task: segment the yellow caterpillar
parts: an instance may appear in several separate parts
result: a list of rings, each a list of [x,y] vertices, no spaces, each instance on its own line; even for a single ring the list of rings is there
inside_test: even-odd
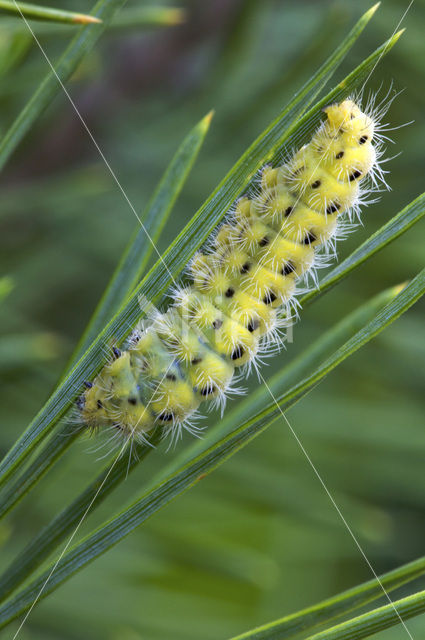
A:
[[[176,437],[183,427],[191,429],[190,421],[201,404],[208,402],[222,403],[230,389],[236,369],[253,365],[260,354],[279,341],[278,329],[290,321],[294,308],[297,282],[318,266],[318,248],[329,248],[341,230],[341,221],[355,211],[361,201],[361,181],[378,170],[377,152],[373,142],[376,125],[351,99],[324,109],[327,117],[308,144],[303,147],[286,163],[276,168],[264,167],[257,195],[239,200],[233,213],[220,228],[210,249],[195,256],[190,266],[192,285],[173,291],[174,303],[164,314],[157,312],[132,332],[126,351],[114,350],[114,358],[87,387],[78,402],[82,420],[91,428],[109,428],[143,441],[156,426]]]

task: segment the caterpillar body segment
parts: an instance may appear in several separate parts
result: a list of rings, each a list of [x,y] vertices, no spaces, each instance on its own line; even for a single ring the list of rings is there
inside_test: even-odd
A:
[[[126,351],[115,351],[115,357],[88,386],[78,403],[82,419],[89,427],[116,429],[126,436],[144,440],[156,426],[177,436],[183,427],[193,429],[191,423],[201,404],[222,405],[234,382],[236,370],[249,369],[263,353],[279,342],[279,328],[291,322],[296,304],[297,285],[320,264],[319,249],[334,253],[334,241],[341,233],[344,218],[350,220],[364,193],[361,182],[377,168],[377,151],[373,144],[376,123],[350,99],[325,108],[326,119],[307,144],[280,167],[264,167],[256,195],[239,199],[233,213],[219,229],[209,250],[194,256],[189,268],[192,284],[173,292],[174,302],[165,313],[155,312],[131,334]]]

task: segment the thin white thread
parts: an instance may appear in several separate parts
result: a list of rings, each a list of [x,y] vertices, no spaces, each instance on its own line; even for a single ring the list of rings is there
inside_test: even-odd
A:
[[[144,412],[132,429],[128,437],[125,441],[109,469],[106,475],[89,504],[58,558],[52,568],[31,606],[24,617],[13,638],[15,640],[36,604],[39,600],[49,581],[56,569],[59,563],[66,552],[89,512],[97,497],[102,489],[115,466],[133,435],[138,425],[144,414]],[[154,394],[166,377],[167,374],[174,362],[171,362],[152,394],[150,399],[145,408],[145,412],[153,400]],[[127,468],[127,473],[128,475],[129,466]]]
[[[393,32],[388,40],[389,40],[381,53],[381,54],[370,72],[363,84],[361,91],[363,89],[373,73],[389,46],[391,40],[399,28],[405,17],[413,4],[414,0],[411,0],[408,6],[403,14],[400,19]]]
[[[103,153],[55,69],[16,1],[13,1],[23,20],[33,37],[77,115],[121,192],[134,214],[174,283],[177,284],[151,237],[138,215],[112,168]],[[275,399],[262,374],[258,374],[275,402],[291,430],[296,440],[313,469],[323,487],[372,572],[401,622],[411,640],[413,638],[397,610],[394,604],[353,533],[323,480],[313,464],[302,444]],[[15,640],[48,583],[56,568],[84,520],[96,498],[113,469],[123,449],[121,451],[111,466],[104,480],[86,510],[64,549],[52,569],[41,589],[24,618],[13,638]],[[392,38],[415,0],[411,0],[393,32]],[[364,87],[385,52],[386,46],[362,86]],[[131,434],[123,446],[124,448],[132,435]]]
[[[72,98],[58,74],[42,46],[36,35],[29,24],[16,1],[14,0],[15,5],[39,48],[69,101],[81,123],[86,131],[99,154],[130,208],[159,258],[175,285],[175,280],[157,247],[145,226],[138,215],[133,205],[104,154],[101,149],[84,119],[78,109]]]
[[[292,434],[329,498],[365,561],[386,597],[392,607],[410,639],[414,639],[380,579],[341,511],[323,479],[314,465],[310,457],[290,423],[288,419],[277,402],[272,392],[260,371],[257,371],[259,379],[261,380],[287,424]],[[389,46],[389,42],[384,49],[367,77],[362,85],[360,91],[362,91]],[[400,19],[389,40],[391,40],[394,35],[413,4],[414,0],[411,1]],[[313,172],[312,178],[320,165],[319,161]],[[301,193],[296,201],[296,205],[301,198]],[[260,260],[257,269],[261,266]]]
[[[286,415],[278,403],[273,393],[261,373],[258,374],[282,416],[286,422],[292,434],[301,450],[306,458],[327,495],[353,540],[386,597],[393,608],[397,616],[407,633],[410,639],[413,640],[413,636],[411,634],[393,602],[383,584],[366,555],[363,549],[341,511],[322,477],[312,461],[308,453],[290,423]]]
[[[359,93],[361,93],[375,70],[380,61],[385,54],[389,46],[391,40],[394,36],[411,7],[414,1],[415,0],[411,0],[407,8],[401,17],[389,39],[386,45],[382,51],[361,87]],[[313,178],[320,165],[320,160],[318,160],[316,167],[315,167],[311,176]],[[262,264],[260,257],[256,270],[252,276],[255,276]],[[302,193],[301,192],[295,202],[294,207],[299,203],[302,197]],[[271,249],[276,241],[278,236],[276,236],[272,242],[269,249]],[[326,150],[327,152],[332,144],[331,140]]]

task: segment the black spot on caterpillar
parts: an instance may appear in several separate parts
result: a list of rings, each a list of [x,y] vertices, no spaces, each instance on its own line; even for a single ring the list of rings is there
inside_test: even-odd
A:
[[[275,293],[271,291],[267,291],[267,292],[263,298],[263,302],[267,305],[269,305],[273,303],[277,298],[277,297]]]
[[[362,171],[356,170],[349,176],[349,181],[351,182],[357,179],[362,175],[361,172]]]
[[[253,332],[257,330],[261,325],[260,321],[257,319],[253,319],[248,322],[247,327],[248,331]]]
[[[282,166],[264,168],[259,188],[252,198],[242,198],[217,233],[210,249],[195,256],[190,266],[191,285],[173,291],[173,303],[165,313],[156,312],[138,326],[130,338],[126,349],[113,349],[113,357],[93,382],[85,382],[85,389],[77,404],[83,421],[91,428],[115,428],[126,436],[144,440],[156,426],[175,436],[184,426],[190,430],[190,422],[203,402],[222,402],[229,391],[236,368],[249,368],[270,345],[279,341],[279,331],[294,315],[297,284],[313,269],[320,267],[319,249],[334,246],[342,226],[346,227],[357,211],[367,175],[380,176],[376,149],[373,144],[377,124],[350,99],[325,108],[327,118],[313,135],[312,140]]]
[[[338,203],[331,203],[331,204],[327,206],[326,211],[327,214],[332,214],[338,211],[341,207],[342,206]],[[349,176],[349,180],[351,181],[351,179]]]
[[[288,275],[294,271],[295,271],[295,268],[291,261],[288,261],[284,267],[282,268],[281,273],[283,275]]]
[[[243,346],[239,345],[235,347],[231,353],[230,356],[232,360],[236,360],[240,359],[244,355],[245,351]]]
[[[312,232],[307,232],[303,240],[304,244],[312,244],[316,239],[316,237],[314,233]]]
[[[169,422],[174,420],[174,416],[173,413],[164,411],[165,412],[161,412],[158,416],[159,420],[166,422]]]
[[[204,387],[200,391],[202,396],[207,397],[205,396],[212,395],[215,391],[215,387],[213,384],[209,383]]]

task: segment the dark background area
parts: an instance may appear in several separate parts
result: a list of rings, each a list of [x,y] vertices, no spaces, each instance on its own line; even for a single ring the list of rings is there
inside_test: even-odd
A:
[[[223,639],[318,601],[373,576],[286,425],[281,419],[256,441],[38,606],[19,635],[20,640],[199,640]],[[110,29],[66,85],[136,210],[140,213],[185,133],[213,107],[216,113],[204,146],[158,246],[163,251],[245,149],[320,64],[370,4],[366,2],[216,0],[182,2],[187,18],[182,25],[160,29]],[[0,402],[2,413],[0,448],[5,453],[49,395],[89,319],[137,222],[62,91],[15,153],[1,177],[0,232],[0,277],[9,276],[13,289],[0,304]],[[287,415],[378,574],[424,554],[425,503],[423,409],[424,353],[423,306],[418,305],[338,369]],[[363,226],[339,247],[342,258],[423,190],[425,4],[417,0],[402,23],[407,32],[370,78],[367,89],[385,94],[391,85],[400,92],[386,117],[396,128],[387,150],[390,191],[363,213]],[[304,312],[286,351],[270,361],[264,375],[270,375],[351,310],[381,290],[412,278],[423,265],[423,224],[417,225]],[[104,462],[89,450],[97,444],[86,437],[76,444],[18,509],[0,525],[1,569],[36,531],[83,488]],[[0,17],[0,135],[5,132],[47,71],[46,62],[18,20]],[[340,78],[393,33],[408,4],[406,0],[386,0],[336,75]],[[80,535],[116,511],[178,452],[160,447],[81,528]],[[68,27],[47,28],[33,23],[47,54],[55,61],[72,34]],[[407,624],[415,638],[425,632],[423,616]],[[402,639],[404,631],[398,628],[376,635],[379,640]],[[85,3],[61,2],[60,6],[86,11]],[[12,628],[0,633],[1,639],[13,637]],[[189,436],[177,448],[188,446]],[[259,384],[252,376],[249,387]]]

